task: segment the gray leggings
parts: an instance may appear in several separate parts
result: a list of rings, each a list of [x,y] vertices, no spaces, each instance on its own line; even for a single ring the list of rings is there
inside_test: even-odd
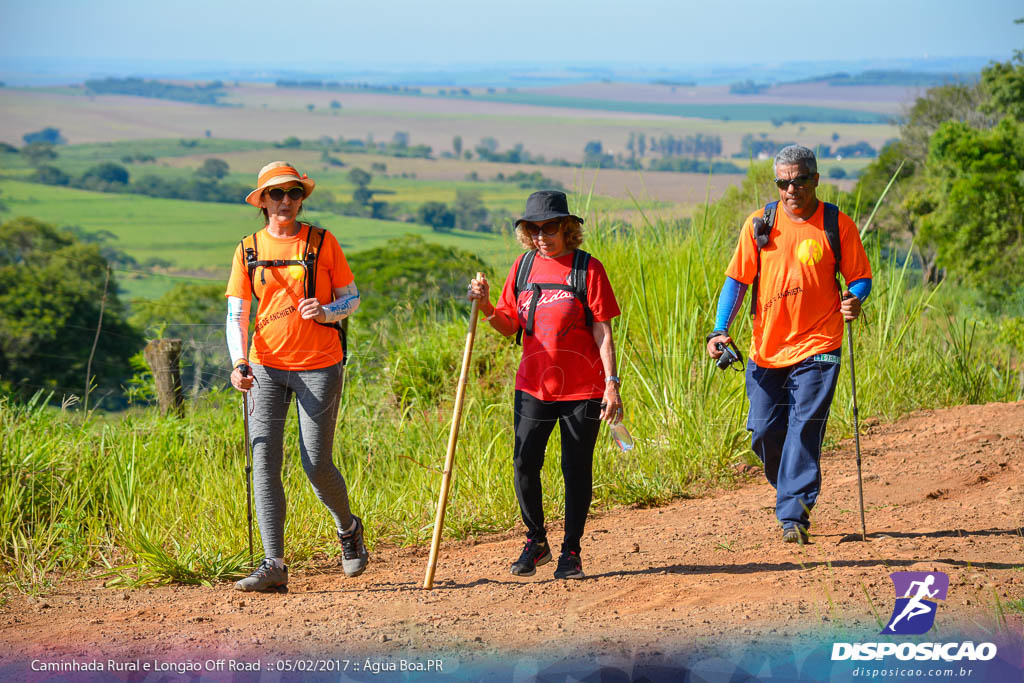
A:
[[[249,423],[253,454],[255,499],[258,521],[266,557],[284,558],[285,497],[281,474],[283,459],[283,439],[285,422],[292,395],[296,397],[302,465],[317,497],[330,511],[339,529],[348,529],[352,520],[345,481],[331,458],[343,367],[339,364],[321,369],[297,371],[281,370],[253,364],[252,368],[256,382],[249,393],[251,413]]]

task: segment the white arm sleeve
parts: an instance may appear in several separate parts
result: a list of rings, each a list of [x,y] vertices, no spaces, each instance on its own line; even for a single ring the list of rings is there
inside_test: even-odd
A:
[[[354,281],[344,287],[333,289],[337,298],[330,303],[323,306],[324,311],[327,323],[335,323],[347,317],[352,314],[358,309],[360,302],[360,296]]]
[[[238,297],[227,296],[228,308],[226,320],[226,339],[231,362],[234,367],[239,361],[247,361],[247,341],[251,302]]]

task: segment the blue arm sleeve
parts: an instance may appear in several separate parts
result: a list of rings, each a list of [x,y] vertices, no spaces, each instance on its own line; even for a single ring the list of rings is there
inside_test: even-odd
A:
[[[714,330],[726,332],[737,314],[749,285],[740,282],[727,276],[719,297]],[[870,279],[868,282],[870,288]]]
[[[870,293],[872,288],[872,278],[862,278],[849,283],[847,289],[863,303],[866,300]]]

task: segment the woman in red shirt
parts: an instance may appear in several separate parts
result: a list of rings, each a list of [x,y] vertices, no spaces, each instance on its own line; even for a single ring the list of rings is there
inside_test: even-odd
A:
[[[580,545],[591,500],[593,453],[601,420],[612,422],[621,420],[622,409],[610,320],[621,313],[602,263],[578,249],[583,239],[582,219],[569,213],[565,193],[539,190],[528,198],[524,215],[516,221],[516,235],[527,251],[513,263],[497,304],[491,305],[487,278],[471,280],[468,297],[479,300],[479,309],[493,328],[507,337],[519,332],[524,350],[516,377],[514,405],[514,485],[523,520],[527,528],[527,541],[518,560],[510,566],[513,575],[531,576],[552,558],[545,530],[540,476],[547,443],[556,422],[561,426],[561,465],[565,487],[565,531],[555,578],[583,578]]]

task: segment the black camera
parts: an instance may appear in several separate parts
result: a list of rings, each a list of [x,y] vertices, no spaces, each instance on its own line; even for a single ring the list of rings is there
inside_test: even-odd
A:
[[[717,359],[716,363],[719,369],[727,369],[734,364],[738,364],[737,371],[743,371],[743,359],[742,355],[734,342],[730,342],[728,345],[722,342],[717,342],[715,345],[716,349],[720,351],[722,355]]]

